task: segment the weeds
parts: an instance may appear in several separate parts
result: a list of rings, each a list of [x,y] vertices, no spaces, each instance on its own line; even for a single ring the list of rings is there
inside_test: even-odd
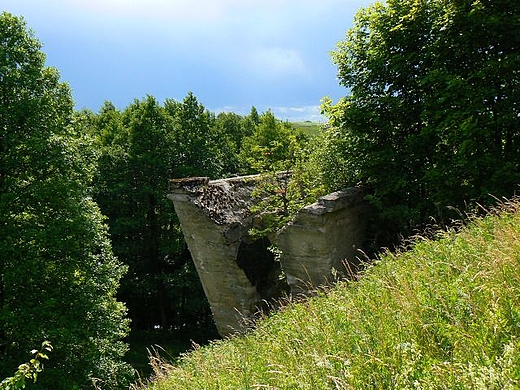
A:
[[[3,379],[0,383],[0,390],[18,390],[26,388],[26,382],[36,382],[39,374],[44,370],[43,360],[48,360],[48,354],[52,351],[53,347],[49,341],[44,341],[41,346],[41,350],[32,350],[31,353],[32,357],[28,363],[21,364],[13,376]]]
[[[520,386],[520,201],[513,201],[503,205],[500,211],[492,210],[486,218],[473,219],[469,227],[439,233],[435,240],[417,239],[409,250],[398,253],[385,253],[355,281],[339,282],[333,289],[320,291],[306,301],[287,304],[283,309],[259,322],[255,330],[243,336],[217,342],[183,355],[177,364],[168,364],[156,359],[156,379],[148,385],[150,389],[370,389],[388,388],[409,389],[512,389]]]

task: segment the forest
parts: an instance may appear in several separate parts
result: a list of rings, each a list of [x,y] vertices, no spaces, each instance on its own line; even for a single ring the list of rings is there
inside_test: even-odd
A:
[[[209,112],[191,92],[181,102],[170,98],[161,103],[151,95],[133,101],[123,110],[106,101],[97,112],[75,109],[70,88],[60,79],[59,70],[46,66],[42,46],[22,18],[4,12],[0,16],[0,371],[1,389],[19,388],[39,372],[35,388],[52,389],[91,388],[93,382],[103,389],[127,388],[135,379],[135,369],[128,361],[128,343],[133,335],[172,334],[203,342],[217,337],[208,306],[171,202],[166,197],[169,179],[196,176],[218,178],[257,173],[265,176],[262,208],[273,210],[263,230],[253,234],[266,234],[290,219],[293,212],[324,194],[353,185],[364,185],[375,210],[365,250],[370,253],[400,245],[403,239],[434,225],[447,226],[482,207],[516,195],[520,181],[520,3],[505,1],[441,1],[389,0],[358,11],[354,26],[331,54],[346,95],[336,103],[324,97],[321,108],[328,121],[319,130],[311,132],[275,118],[271,111],[259,113],[252,107],[249,115]],[[275,172],[292,170],[292,181],[280,192],[271,187],[286,184],[273,181]],[[34,354],[26,373],[13,377],[20,364],[30,359],[29,350]]]

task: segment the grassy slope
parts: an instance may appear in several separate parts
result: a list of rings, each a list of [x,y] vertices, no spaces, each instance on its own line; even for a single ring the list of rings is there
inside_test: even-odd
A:
[[[319,123],[313,122],[291,122],[292,127],[297,130],[301,131],[308,136],[312,137],[317,135],[319,133],[321,125]]]
[[[303,303],[289,305],[282,311],[262,321],[256,330],[245,336],[218,342],[187,354],[175,366],[157,362],[157,378],[151,388],[156,390],[177,389],[367,389],[371,388],[450,389],[503,389],[520,387],[520,202],[506,206],[499,218],[495,215],[476,220],[460,233],[449,232],[441,234],[436,241],[418,240],[413,250],[396,255],[386,254],[357,282],[344,283]]]

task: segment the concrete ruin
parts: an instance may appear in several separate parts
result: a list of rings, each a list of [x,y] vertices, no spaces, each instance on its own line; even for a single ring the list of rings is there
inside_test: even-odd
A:
[[[360,188],[351,188],[324,196],[315,203],[300,210],[292,221],[275,234],[271,242],[266,238],[255,240],[248,234],[254,223],[250,209],[253,202],[251,195],[259,176],[244,176],[234,178],[213,180],[203,177],[171,180],[168,198],[173,201],[183,232],[213,314],[218,331],[223,336],[244,331],[247,327],[246,319],[251,318],[264,304],[288,294],[295,295],[304,294],[319,286],[334,280],[337,275],[347,275],[358,263],[357,257],[364,238],[366,205],[363,192]],[[269,248],[273,243],[282,253],[277,259]]]
[[[339,276],[351,277],[355,274],[359,264],[358,258],[365,236],[367,207],[363,192],[360,188],[353,187],[321,197],[317,202],[303,208],[296,214],[295,218],[278,232],[276,236],[276,245],[281,251],[281,263],[288,284],[293,295],[305,293],[321,285],[327,284],[335,280]]]

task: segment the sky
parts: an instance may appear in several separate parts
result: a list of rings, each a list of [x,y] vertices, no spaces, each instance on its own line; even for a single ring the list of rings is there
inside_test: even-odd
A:
[[[24,17],[28,26],[42,43],[48,65],[58,68],[62,80],[70,85],[77,109],[87,108],[97,112],[105,101],[110,101],[122,110],[134,100],[151,95],[163,102],[167,97],[180,101],[191,91],[208,110],[215,112],[229,111],[246,115],[254,105],[260,113],[270,109],[280,119],[294,121],[324,121],[319,112],[320,100],[327,95],[334,101],[347,94],[347,90],[339,85],[336,66],[332,62],[330,54],[352,25],[356,11],[371,4],[374,0],[0,0],[1,10]]]

